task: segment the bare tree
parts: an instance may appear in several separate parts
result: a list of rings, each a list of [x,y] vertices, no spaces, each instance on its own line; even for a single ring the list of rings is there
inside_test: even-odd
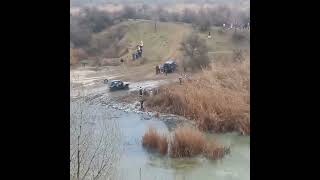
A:
[[[137,13],[135,8],[131,6],[127,5],[125,5],[123,9],[123,13],[122,17],[126,19],[136,19]]]
[[[85,102],[85,98],[81,95],[76,101],[72,101],[70,105],[71,112],[70,119],[70,179],[81,180],[92,179],[92,180],[113,178],[117,163],[119,159],[120,147],[120,134],[118,124],[101,106],[91,105]]]
[[[78,17],[70,17],[70,41],[72,42],[73,46],[78,47],[82,47],[87,46],[89,41],[90,41],[92,32],[90,30],[88,27],[80,24],[80,18]]]
[[[144,4],[142,6],[143,13],[145,16],[146,11],[151,8],[148,6],[150,5]]]
[[[198,68],[203,68],[208,66],[210,62],[208,56],[208,49],[205,40],[200,38],[199,35],[193,32],[190,35],[185,38],[181,44],[181,50],[183,51],[184,57],[184,61],[185,66],[190,67],[193,69],[195,68],[200,69]]]
[[[154,29],[156,33],[158,29],[157,25],[157,23],[160,19],[160,16],[164,11],[162,6],[160,5],[158,5],[155,10],[153,14],[152,18],[154,22]]]
[[[189,9],[184,9],[184,12],[183,10],[181,21],[187,23],[191,23],[195,22],[196,16],[197,16],[195,12]]]
[[[205,31],[209,30],[211,25],[210,18],[209,14],[208,13],[205,9],[202,9],[197,15],[195,19],[195,22],[194,22],[197,27],[198,27],[200,31]]]
[[[80,11],[81,15],[75,16],[70,16],[70,40],[74,45],[76,47],[84,47],[88,45],[88,43],[91,39],[91,37],[93,33],[97,33],[102,31],[106,28],[113,25],[114,23],[114,18],[111,13],[109,13],[99,10],[95,8],[85,8]]]
[[[87,26],[93,33],[97,33],[102,31],[103,30],[107,27],[112,26],[114,23],[114,18],[113,18],[111,13],[108,13],[104,11],[99,10],[96,8],[86,8],[81,11],[84,16],[83,15],[80,19],[80,25]]]
[[[89,47],[86,48],[86,51],[92,56],[102,57],[111,58],[118,57],[120,52],[126,47],[126,44],[123,38],[129,28],[125,25],[118,25],[120,26],[115,26],[108,29],[108,31],[98,34],[92,38],[90,42],[89,43]]]

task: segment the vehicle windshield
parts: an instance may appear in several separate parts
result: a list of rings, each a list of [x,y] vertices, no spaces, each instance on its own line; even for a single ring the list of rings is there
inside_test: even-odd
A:
[[[118,84],[120,82],[118,81],[113,81],[112,83],[111,81],[111,86],[114,86]]]

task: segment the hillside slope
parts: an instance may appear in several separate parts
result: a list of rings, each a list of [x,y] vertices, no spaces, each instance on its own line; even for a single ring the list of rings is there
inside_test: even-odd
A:
[[[157,29],[155,32],[155,25],[153,21],[141,20],[131,21],[125,23],[128,27],[127,32],[124,38],[128,45],[129,52],[125,57],[131,59],[131,55],[136,49],[136,45],[142,41],[143,41],[144,45],[143,51],[144,49],[143,55],[147,60],[153,64],[165,61],[168,58],[174,58],[178,59],[182,58],[179,48],[184,36],[191,32],[193,29],[191,25],[182,23],[162,22],[157,22]],[[207,38],[207,33],[203,33],[199,32],[200,36],[204,38],[206,41],[210,52],[216,52],[231,51],[234,49],[240,49],[250,50],[250,38],[248,30],[239,32],[243,34],[248,37],[245,41],[241,43],[237,43],[233,42],[232,37],[234,31],[228,31],[222,32],[218,27],[212,27],[210,31],[212,36],[211,40]]]

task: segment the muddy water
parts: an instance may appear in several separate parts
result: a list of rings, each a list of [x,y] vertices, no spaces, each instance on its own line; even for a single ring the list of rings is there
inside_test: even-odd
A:
[[[121,143],[120,159],[117,165],[118,179],[126,179],[139,180],[140,176],[139,172],[141,167],[141,179],[145,180],[156,179],[170,180],[179,179],[193,179],[200,180],[209,179],[230,180],[228,179],[246,180],[250,179],[249,173],[250,171],[250,146],[249,148],[250,142],[249,137],[237,136],[239,135],[233,133],[223,134],[211,134],[207,136],[210,138],[215,137],[221,143],[231,146],[231,154],[218,161],[211,161],[201,156],[193,158],[181,159],[173,159],[166,156],[161,156],[156,153],[148,152],[141,146],[141,138],[148,127],[154,127],[162,132],[169,132],[170,127],[172,124],[166,122],[166,116],[159,119],[144,113],[125,112],[121,110],[114,109],[107,106],[103,106],[103,110],[112,115],[112,117],[116,119],[121,132]]]

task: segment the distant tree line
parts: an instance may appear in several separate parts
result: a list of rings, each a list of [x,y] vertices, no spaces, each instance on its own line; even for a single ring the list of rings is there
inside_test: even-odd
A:
[[[230,8],[226,6],[221,6],[214,8],[203,8],[197,12],[186,8],[182,13],[172,12],[167,11],[161,6],[154,8],[152,8],[146,4],[139,6],[141,7],[125,5],[122,11],[112,13],[100,10],[96,8],[85,8],[80,11],[79,15],[70,15],[70,40],[73,47],[86,47],[90,41],[92,34],[98,33],[109,27],[118,23],[126,19],[141,19],[158,21],[163,22],[180,22],[193,24],[194,27],[201,31],[207,31],[212,26],[222,26],[222,24],[237,24],[242,25],[248,23],[250,19],[249,12]]]
[[[145,4],[140,7],[126,6],[124,8],[124,18],[138,19],[155,20],[155,19],[161,22],[180,22],[192,24],[200,31],[206,31],[212,26],[221,26],[224,24],[229,24],[242,25],[246,24],[250,22],[250,17],[249,10],[241,10],[233,8],[226,6],[220,6],[213,8],[202,8],[197,12],[193,10],[189,9],[185,9],[182,13],[174,12],[170,12],[166,10],[160,5],[156,8],[152,8]]]
[[[192,24],[195,29],[202,31],[208,31],[211,26],[222,26],[222,24],[245,24],[249,22],[250,18],[249,12],[232,9],[226,6],[221,6],[214,8],[204,8],[197,12],[193,10],[186,9],[180,13],[168,11],[161,6],[157,6],[156,8],[144,4],[140,6],[133,6],[125,5],[121,11],[113,12],[108,12],[100,10],[96,8],[82,8],[77,16],[70,14],[70,49],[74,49],[70,56],[70,64],[74,64],[81,59],[88,57],[97,57],[101,55],[105,57],[118,57],[125,49],[126,45],[124,41],[122,40],[128,28],[126,25],[114,26],[127,19],[138,19],[151,20],[155,22],[155,31],[157,22],[180,22]],[[207,57],[199,57],[195,53],[191,56],[187,46],[184,46],[185,53],[192,61],[185,62],[187,66],[195,66],[191,63],[196,63],[200,67],[205,67],[207,64]],[[188,46],[194,44],[200,49],[205,51],[201,44],[198,44],[199,40],[198,37],[193,36],[193,38],[188,38],[184,45],[189,44]],[[245,38],[240,34],[236,34],[232,37],[236,41],[240,41]],[[205,62],[200,61],[197,59],[203,59]]]

